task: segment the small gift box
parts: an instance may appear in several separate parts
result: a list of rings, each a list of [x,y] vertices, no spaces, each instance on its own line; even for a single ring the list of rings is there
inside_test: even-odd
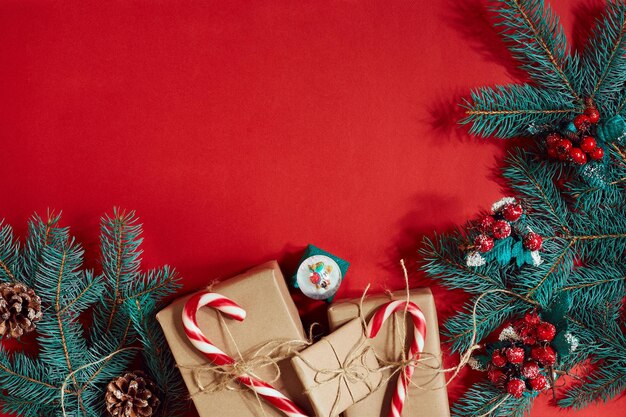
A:
[[[348,322],[328,336],[298,354],[292,361],[295,370],[305,389],[317,417],[333,417],[338,415],[350,406],[366,397],[380,385],[382,378],[376,356],[364,334],[364,330],[360,320],[356,319]]]
[[[262,416],[285,417],[282,413],[237,382],[236,375],[230,378],[229,372],[249,373],[270,384],[305,410],[309,408],[304,391],[291,365],[290,359],[283,356],[286,350],[300,350],[308,345],[297,309],[290,296],[287,285],[276,262],[272,261],[255,268],[241,275],[212,286],[211,291],[227,297],[235,302],[247,313],[245,320],[238,322],[208,307],[200,308],[195,316],[199,328],[212,343],[239,363],[229,369],[221,369],[209,361],[206,356],[193,346],[185,332],[182,316],[185,305],[192,295],[178,299],[157,314],[157,318],[163,329],[168,343],[198,412],[201,417],[251,417]]]
[[[410,386],[405,400],[403,415],[414,417],[450,417],[445,374],[439,372],[442,366],[442,359],[436,310],[431,291],[427,287],[410,290],[409,300],[415,303],[422,311],[426,320],[426,333],[424,349],[415,368],[411,382],[423,389]],[[407,350],[414,331],[408,316],[405,323],[401,323],[401,312],[395,314],[384,322],[377,336],[369,341],[377,357],[390,363],[400,363],[402,359],[402,352]],[[366,297],[361,304],[361,299],[338,301],[330,306],[328,313],[331,329],[335,329],[360,316],[368,321],[378,308],[392,300],[407,300],[406,291],[399,291],[392,294]],[[400,372],[393,375],[393,371],[390,367],[382,373],[383,381],[388,385],[377,390],[365,399],[350,407],[344,413],[344,417],[387,417]]]

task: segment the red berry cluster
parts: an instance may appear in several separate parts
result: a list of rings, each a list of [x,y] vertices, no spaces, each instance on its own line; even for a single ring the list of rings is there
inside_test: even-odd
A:
[[[600,118],[600,114],[596,107],[590,102],[584,113],[576,116],[573,123],[578,133],[571,132],[567,137],[559,132],[553,132],[548,134],[546,138],[547,153],[550,158],[565,161],[570,161],[579,165],[585,165],[588,161],[588,157],[593,160],[602,160],[604,156],[604,150],[597,145],[597,141],[590,133],[591,126],[597,124]]]
[[[481,232],[474,240],[474,247],[480,252],[485,253],[491,251],[495,244],[494,239],[498,240],[507,238],[511,235],[512,231],[511,223],[513,223],[520,219],[524,212],[522,205],[517,202],[505,204],[497,213],[490,215],[486,215],[478,221],[478,228]],[[543,240],[539,234],[532,232],[528,232],[523,238],[524,247],[532,251],[540,250],[542,246]]]
[[[541,373],[542,368],[554,365],[556,361],[556,353],[549,343],[554,339],[556,332],[555,326],[550,323],[541,320],[537,314],[533,312],[525,315],[525,317],[514,324],[515,329],[521,337],[521,342],[512,342],[510,346],[493,351],[488,368],[488,377],[491,382],[504,389],[511,395],[518,398],[527,390],[540,391],[548,387],[548,381],[545,375]]]

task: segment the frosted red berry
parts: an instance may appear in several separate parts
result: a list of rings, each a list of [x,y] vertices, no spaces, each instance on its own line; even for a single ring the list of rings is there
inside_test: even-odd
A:
[[[497,350],[492,353],[492,356],[491,361],[494,366],[498,367],[502,367],[506,365],[507,363],[507,358],[498,350]]]
[[[491,237],[481,234],[476,237],[474,241],[474,245],[477,250],[482,253],[484,253],[488,252],[493,249],[494,245],[494,241]]]
[[[573,146],[571,141],[567,139],[563,139],[557,143],[556,148],[557,151],[559,155],[560,160],[561,159],[569,157],[570,150],[571,150]]]
[[[546,144],[547,148],[553,148],[564,138],[560,133],[556,132],[552,132],[546,136]]]
[[[595,124],[599,121],[600,117],[600,113],[597,108],[593,107],[590,107],[585,110],[585,115],[589,118],[590,122],[590,123]]]
[[[528,361],[523,364],[521,370],[523,377],[531,379],[536,377],[539,373],[539,367],[536,361]]]
[[[531,313],[527,313],[524,317],[524,322],[525,322],[530,325],[535,325],[539,324],[541,320],[540,321],[539,315],[535,312],[529,312]]]
[[[570,151],[570,157],[572,161],[576,164],[580,165],[584,165],[587,161],[587,157],[585,153],[579,148],[572,148]]]
[[[575,127],[580,131],[584,131],[588,130],[591,124],[591,120],[587,115],[583,114],[582,114],[575,117],[574,122]]]
[[[532,389],[536,391],[540,391],[544,389],[548,386],[547,378],[543,375],[539,375],[534,378],[528,380],[529,383]]]
[[[509,223],[507,221],[503,220],[497,220],[492,227],[492,232],[493,236],[497,239],[503,239],[511,235],[511,227]]]
[[[552,324],[547,322],[543,322],[537,326],[536,332],[537,338],[541,341],[545,341],[549,342],[553,340],[556,334],[556,327]]]
[[[507,384],[506,389],[509,394],[516,398],[521,398],[526,388],[525,382],[523,380],[516,378],[512,378]]]
[[[497,385],[503,383],[506,378],[506,376],[502,370],[493,368],[488,371],[487,375],[489,380],[493,383]]]
[[[553,349],[549,346],[543,347],[539,346],[531,349],[531,357],[535,360],[539,361],[541,363],[545,366],[549,366],[553,365],[556,361],[556,355]]]
[[[480,219],[478,223],[478,225],[480,229],[483,233],[489,233],[495,221],[493,217],[490,215],[486,215]]]
[[[518,220],[522,216],[524,211],[522,205],[518,203],[512,203],[505,205],[501,212],[504,218],[509,221],[514,222]]]
[[[604,155],[604,151],[602,148],[598,147],[597,147],[589,154],[590,158],[594,160],[599,160],[603,159]]]
[[[597,146],[597,142],[596,142],[595,138],[594,138],[590,136],[586,136],[581,140],[580,147],[584,152],[589,153],[593,151]]]
[[[530,232],[525,235],[523,239],[523,246],[531,251],[537,251],[542,248],[543,238],[538,234],[534,232]]]
[[[513,364],[520,364],[524,362],[525,354],[525,352],[523,348],[519,347],[511,347],[506,350],[506,357],[509,362]]]

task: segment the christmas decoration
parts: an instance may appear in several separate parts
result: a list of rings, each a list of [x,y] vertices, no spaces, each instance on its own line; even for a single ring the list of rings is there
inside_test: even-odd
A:
[[[328,252],[309,244],[300,262],[299,268],[293,278],[293,284],[295,288],[299,288],[306,296],[313,299],[331,301],[338,290],[347,272],[349,266],[348,262]]]
[[[156,395],[157,389],[155,384],[140,371],[136,371],[131,373],[127,373],[113,380],[107,385],[106,402],[106,409],[110,416],[115,417],[151,417],[156,414],[160,401]]]
[[[115,210],[112,217],[103,217],[101,223],[101,273],[83,268],[84,251],[65,227],[60,226],[60,215],[49,214],[45,220],[36,215],[30,220],[24,245],[19,244],[10,226],[4,224],[0,229],[0,279],[7,282],[0,284],[0,309],[8,337],[18,337],[26,330],[35,335],[38,353],[35,357],[21,352],[9,352],[0,346],[0,385],[4,390],[0,398],[1,411],[26,416],[101,415],[106,407],[115,416],[178,416],[186,409],[184,388],[170,354],[164,346],[163,337],[156,327],[155,315],[162,299],[178,288],[176,272],[167,267],[145,273],[140,272],[140,258],[141,228],[134,214]],[[127,371],[140,349],[143,354],[143,363],[155,384],[155,388],[144,379],[130,377],[128,386],[118,380],[111,385],[110,381]],[[109,393],[116,385],[119,391]],[[113,404],[111,394],[119,401]],[[162,403],[158,406],[157,391]]]
[[[529,84],[486,87],[475,90],[464,104],[471,133],[504,138],[531,137],[521,148],[514,149],[504,162],[503,177],[517,198],[533,211],[519,219],[541,237],[541,263],[523,265],[513,270],[510,265],[487,261],[486,256],[497,251],[500,240],[495,239],[494,248],[483,254],[469,243],[478,234],[490,235],[477,223],[469,224],[466,233],[456,232],[427,241],[422,252],[425,272],[452,288],[461,288],[474,295],[467,305],[445,323],[446,333],[454,351],[466,352],[508,321],[522,316],[532,307],[538,314],[527,314],[523,324],[509,327],[496,356],[488,357],[491,369],[484,381],[473,385],[453,407],[453,414],[460,416],[523,416],[531,406],[536,392],[554,386],[552,367],[565,374],[582,361],[589,360],[595,367],[580,382],[563,393],[557,401],[559,406],[580,408],[592,402],[617,397],[626,387],[626,347],[623,325],[624,277],[626,273],[626,121],[626,2],[610,0],[589,36],[588,44],[582,53],[570,51],[557,16],[542,0],[500,0],[495,10],[501,32],[513,55],[529,75]],[[518,364],[502,361],[509,346],[524,347],[524,363],[534,361],[541,370],[535,378],[524,375]],[[526,248],[539,244],[528,237]]]
[[[368,295],[364,298],[358,298],[336,301],[331,304],[328,310],[328,318],[332,332],[355,319],[362,319],[366,322],[371,321],[373,316],[392,301],[406,303],[407,299],[419,307],[425,318],[425,332],[424,345],[414,371],[408,393],[403,400],[403,416],[427,416],[448,417],[450,413],[446,384],[446,375],[442,370],[441,349],[436,307],[430,288],[415,288],[391,293],[374,295]],[[411,354],[408,341],[415,342],[413,316],[400,307],[382,323],[375,338],[368,339],[381,364],[388,364],[381,372],[384,385],[375,390],[371,395],[348,408],[343,414],[346,417],[378,417],[390,415],[390,399],[398,393],[399,381],[403,366],[413,363],[408,360]]]
[[[368,338],[375,338],[380,331],[383,324],[393,313],[404,311],[410,315],[414,329],[407,360],[413,360],[419,359],[420,353],[424,351],[425,340],[426,336],[426,320],[423,313],[416,304],[410,301],[403,301],[399,300],[390,302],[379,308],[369,322],[366,333]],[[389,417],[401,417],[412,376],[415,371],[415,365],[412,364],[404,366],[399,377],[395,391],[391,401],[391,408],[389,412]]]
[[[290,359],[298,352],[310,345],[285,279],[276,260],[258,266],[240,275],[220,282],[207,282],[210,287],[195,294],[199,311],[194,312],[192,301],[188,305],[188,310],[184,317],[185,306],[194,295],[180,297],[158,312],[157,318],[195,407],[200,417],[221,417],[228,415],[243,417],[256,417],[263,414],[278,416],[283,414],[280,410],[290,410],[290,404],[280,393],[300,407],[307,405],[306,397],[293,369],[288,369]],[[223,296],[245,308],[246,319],[240,322],[230,317],[231,313],[237,318],[243,318],[243,310],[233,304],[228,308],[229,303]],[[198,306],[211,301],[220,304],[224,312]],[[194,343],[187,336],[186,329],[198,328],[202,333],[189,333]],[[236,359],[236,363],[227,364],[228,357]],[[245,375],[253,373],[254,379]],[[272,406],[280,403],[279,409]],[[294,410],[297,416],[303,413]],[[278,373],[277,364],[282,368]],[[262,391],[257,397],[256,390]],[[195,347],[203,347],[203,352]],[[195,327],[192,318],[197,320]]]
[[[207,339],[198,325],[196,315],[202,307],[210,307],[219,311],[225,316],[242,322],[246,316],[246,312],[230,299],[219,294],[208,291],[204,291],[195,294],[185,304],[182,317],[185,332],[192,345],[206,356],[208,360],[218,366],[226,367],[236,364],[236,360],[224,353]],[[291,400],[271,385],[247,373],[243,373],[236,376],[237,381],[251,390],[261,398],[290,417],[306,417],[305,413]]]
[[[542,261],[538,252],[542,246],[542,239],[540,235],[534,232],[526,225],[523,206],[514,198],[507,197],[495,203],[490,214],[482,216],[476,223],[468,225],[468,230],[477,230],[481,232],[474,240],[466,259],[467,266],[481,266],[492,259],[503,265],[508,264],[512,259],[516,260],[517,267],[526,264],[536,265]]]
[[[33,290],[20,283],[0,283],[0,337],[9,337],[18,338],[24,334],[32,332],[36,328],[36,324],[42,317],[41,299],[37,296]]]

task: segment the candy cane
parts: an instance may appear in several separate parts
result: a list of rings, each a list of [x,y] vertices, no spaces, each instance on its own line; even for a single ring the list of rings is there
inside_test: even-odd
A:
[[[424,341],[426,334],[426,321],[424,315],[417,305],[410,301],[399,301],[392,301],[380,307],[371,319],[367,328],[367,338],[374,338],[378,333],[382,327],[383,323],[394,313],[405,310],[410,313],[413,321],[414,329],[414,335],[409,352],[409,360],[418,359],[424,348]],[[393,396],[389,417],[401,417],[405,399],[408,391],[409,384],[414,372],[415,365],[405,365],[398,380],[395,392]]]
[[[242,322],[246,316],[246,312],[233,301],[221,295],[206,291],[197,294],[190,298],[185,305],[182,317],[186,334],[191,343],[213,363],[219,366],[226,366],[236,364],[235,360],[210,342],[198,327],[196,315],[199,309],[205,306],[212,307],[229,317]],[[243,374],[236,377],[238,382],[255,392],[266,401],[289,417],[308,417],[292,401],[269,384],[247,374]]]

